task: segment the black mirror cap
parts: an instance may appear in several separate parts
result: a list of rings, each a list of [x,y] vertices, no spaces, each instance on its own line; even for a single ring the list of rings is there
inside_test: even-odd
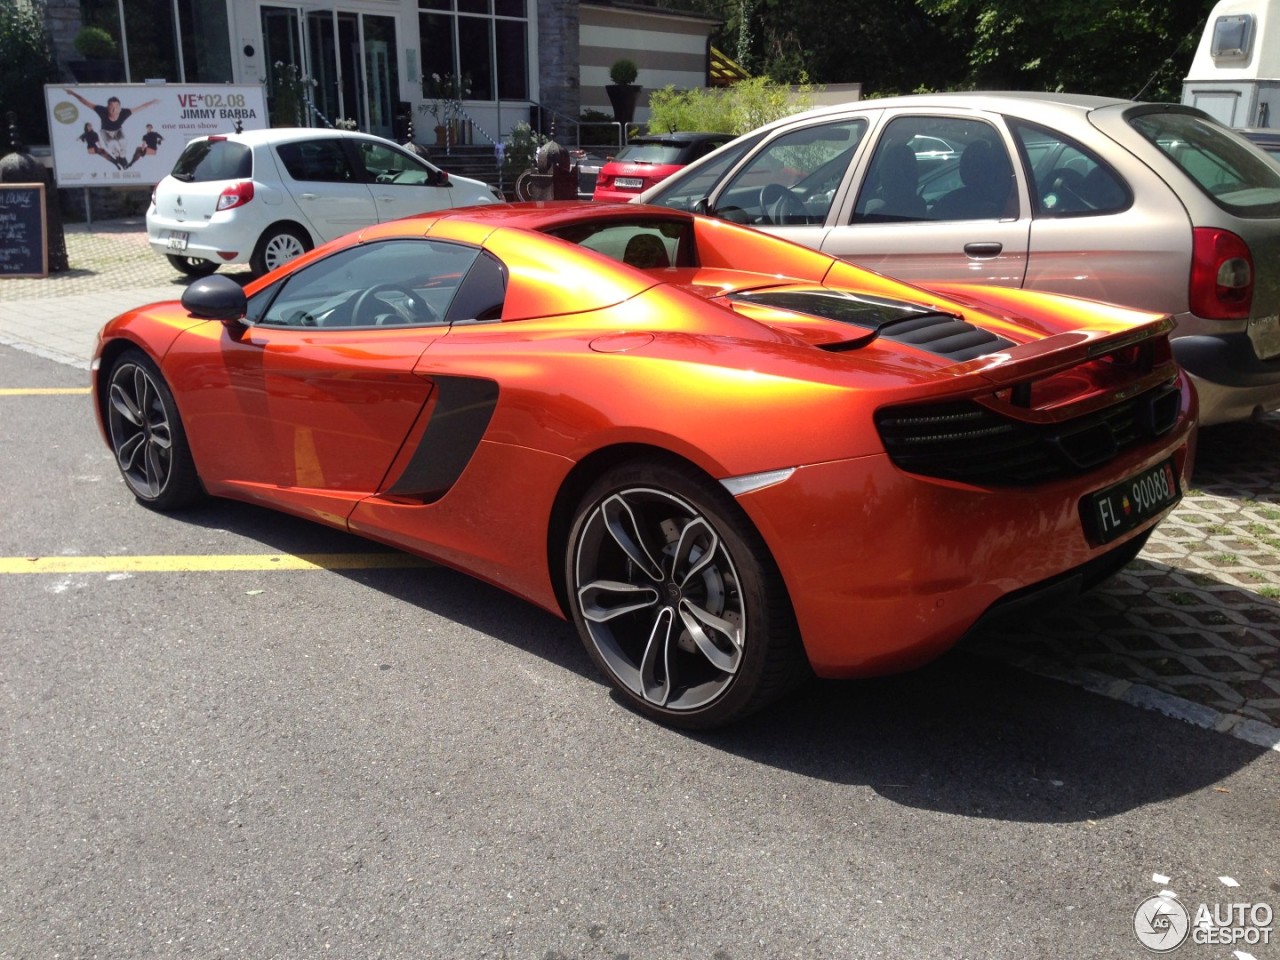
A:
[[[181,297],[182,306],[192,315],[204,319],[231,321],[242,319],[247,311],[247,298],[240,284],[226,276],[216,274],[191,282]]]

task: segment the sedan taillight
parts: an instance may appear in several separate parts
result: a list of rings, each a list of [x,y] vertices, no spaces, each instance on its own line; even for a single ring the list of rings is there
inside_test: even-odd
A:
[[[236,208],[250,202],[254,196],[254,187],[252,181],[240,181],[224,189],[219,196],[216,207],[217,212]]]
[[[1254,285],[1254,266],[1248,245],[1238,235],[1222,229],[1200,227],[1193,230],[1193,252],[1189,296],[1191,313],[1204,318],[1225,320],[1249,318]]]

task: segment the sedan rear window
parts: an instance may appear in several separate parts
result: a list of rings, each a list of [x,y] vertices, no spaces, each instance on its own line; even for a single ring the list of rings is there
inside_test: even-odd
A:
[[[1161,111],[1129,115],[1129,122],[1133,128],[1163,152],[1221,208],[1238,217],[1270,217],[1280,215],[1280,169],[1254,148],[1238,140],[1216,123],[1194,114]]]
[[[185,182],[201,182],[252,179],[252,154],[250,148],[241,143],[220,139],[193,140],[183,151],[170,174],[175,178]]]

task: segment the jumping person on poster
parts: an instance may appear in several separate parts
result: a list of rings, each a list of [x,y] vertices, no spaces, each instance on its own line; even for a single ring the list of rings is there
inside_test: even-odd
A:
[[[125,168],[131,167],[144,156],[154,156],[164,139],[162,135],[154,131],[152,124],[146,124],[146,132],[142,137],[142,144],[137,147],[132,157]]]
[[[159,99],[152,99],[133,108],[123,108],[120,99],[115,96],[110,97],[105,106],[92,103],[73,89],[63,88],[65,92],[96,113],[100,120],[101,137],[113,163],[120,169],[126,169],[130,164],[125,158],[124,136],[123,125],[128,118],[138,111],[160,102]]]
[[[109,162],[115,164],[115,159],[99,146],[99,134],[94,128],[91,122],[85,122],[83,132],[77,139],[85,143],[87,153],[91,155],[99,155]]]

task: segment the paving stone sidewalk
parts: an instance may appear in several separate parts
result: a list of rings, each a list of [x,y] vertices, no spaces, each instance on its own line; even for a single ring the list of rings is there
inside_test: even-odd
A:
[[[1255,743],[1280,749],[1280,416],[1202,430],[1193,485],[1174,514],[1159,527],[1138,559],[1106,584],[1040,622],[989,631],[966,642],[967,650],[1017,663],[1031,671],[1062,678],[1108,695],[1234,734]],[[144,222],[139,218],[67,226],[66,237],[71,270],[45,279],[0,279],[0,339],[70,362],[87,362],[97,328],[112,315],[150,300],[177,298],[188,281],[146,243]]]

